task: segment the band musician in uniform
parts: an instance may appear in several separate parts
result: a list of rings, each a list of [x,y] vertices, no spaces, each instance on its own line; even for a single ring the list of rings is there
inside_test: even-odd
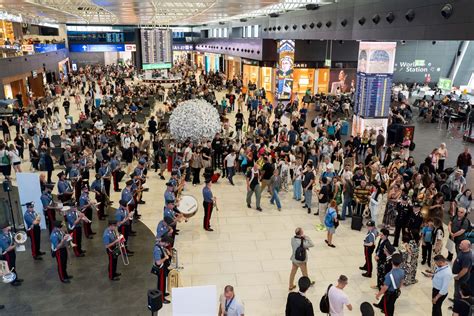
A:
[[[53,198],[51,192],[54,186],[53,184],[46,184],[45,186],[45,190],[41,196],[41,200],[43,207],[43,211],[47,221],[49,233],[51,234],[51,233],[54,228],[54,223],[56,220],[56,209],[53,205]]]
[[[169,262],[171,257],[169,252],[167,249],[172,241],[169,236],[165,236],[156,241],[154,246],[153,253],[154,266],[153,267],[153,273],[157,275],[157,288],[162,294],[162,299],[164,304],[168,304],[171,302],[165,298],[170,293],[166,293],[166,279],[168,275],[168,270]]]
[[[95,179],[92,183],[90,189],[95,193],[95,197],[96,201],[100,204],[97,207],[97,213],[99,220],[105,220],[106,215],[105,212],[105,205],[106,201],[104,191],[105,193],[105,189],[100,175],[96,173],[95,178]]]
[[[74,253],[76,257],[84,257],[85,251],[82,250],[82,228],[81,217],[85,215],[80,215],[80,214],[75,207],[71,207],[66,213],[65,217],[67,228],[68,233],[72,236],[73,248]]]
[[[8,264],[9,270],[15,272],[17,277],[14,281],[10,283],[13,286],[19,286],[24,281],[18,278],[18,273],[16,269],[16,252],[15,250],[16,246],[14,242],[13,235],[11,231],[11,227],[8,223],[0,224],[0,248],[3,250],[1,254],[4,260],[6,260]]]
[[[115,219],[117,223],[118,229],[119,232],[124,236],[125,240],[125,243],[124,241],[126,252],[130,255],[128,256],[132,256],[134,252],[128,249],[128,241],[130,234],[130,225],[131,219],[133,215],[130,214],[127,208],[127,201],[123,200],[119,200],[119,209],[118,207],[115,213]]]
[[[57,174],[58,179],[59,179],[57,184],[58,190],[58,199],[64,203],[68,202],[70,203],[73,198],[74,191],[73,190],[70,183],[66,180],[66,177],[63,171],[62,171]]]
[[[211,189],[211,179],[206,179],[205,181],[205,185],[202,191],[203,196],[204,218],[203,222],[203,226],[206,231],[214,231],[210,226],[210,221],[214,204],[215,204],[215,199],[213,196]]]
[[[367,222],[368,232],[364,240],[364,252],[365,262],[364,266],[360,267],[360,270],[366,271],[367,272],[361,275],[365,277],[371,278],[373,269],[372,260],[372,255],[375,249],[375,241],[378,233],[377,232],[374,221],[369,221]]]
[[[34,210],[34,203],[29,201],[26,205],[27,209],[24,214],[24,218],[26,225],[26,229],[27,233],[30,238],[31,242],[31,250],[34,260],[42,260],[41,256],[45,254],[44,252],[40,251],[41,231],[40,224],[41,218],[39,214]]]
[[[55,221],[54,225],[55,227],[52,232],[50,236],[52,255],[56,260],[57,264],[58,274],[61,282],[66,283],[70,283],[70,279],[73,277],[67,273],[67,258],[68,260],[67,246],[69,237],[62,230],[63,223],[60,221]]]
[[[103,237],[103,243],[106,249],[105,248],[108,258],[108,276],[110,280],[115,281],[120,280],[119,276],[122,274],[117,273],[117,265],[118,257],[120,254],[120,241],[117,234],[117,220],[108,220],[108,227],[104,230]]]
[[[88,187],[85,183],[82,187],[82,193],[79,200],[79,211],[85,215],[85,216],[88,220],[84,220],[84,229],[85,237],[88,239],[93,239],[93,235],[97,234],[96,233],[92,231],[92,227],[91,223],[92,219],[92,203],[89,197],[89,189]]]

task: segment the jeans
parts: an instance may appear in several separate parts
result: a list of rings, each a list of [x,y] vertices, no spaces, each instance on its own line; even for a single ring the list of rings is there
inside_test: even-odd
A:
[[[234,184],[233,183],[233,179],[232,179],[235,173],[235,167],[227,167],[227,178],[229,179],[230,183]]]
[[[347,212],[347,216],[350,217],[351,217],[352,213],[352,197],[347,197],[349,198],[344,197],[342,208],[342,210],[341,219],[344,220],[346,216],[346,209],[348,210]]]
[[[305,190],[304,193],[304,197],[305,201],[304,205],[306,205],[308,209],[311,209],[312,199],[312,190]]]
[[[302,192],[301,180],[295,180],[293,184],[293,198],[297,200],[301,200]]]
[[[276,203],[278,209],[281,209],[281,203],[278,194],[279,193],[277,189],[275,187],[272,191],[272,196],[270,200],[271,205],[272,204]]]
[[[248,205],[251,205],[251,200],[253,193],[255,193],[256,199],[256,207],[259,208],[260,208],[261,190],[260,185],[258,184],[252,189],[254,190],[250,189],[247,192],[246,201]]]

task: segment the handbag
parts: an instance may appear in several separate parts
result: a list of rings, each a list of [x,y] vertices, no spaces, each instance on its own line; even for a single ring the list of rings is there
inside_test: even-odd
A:
[[[157,275],[158,276],[160,272],[160,268],[159,268],[154,264],[153,263],[151,270],[151,274]]]

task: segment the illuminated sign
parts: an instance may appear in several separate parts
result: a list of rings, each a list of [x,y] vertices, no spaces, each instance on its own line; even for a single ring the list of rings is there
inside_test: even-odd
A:
[[[278,44],[279,63],[277,73],[277,79],[276,81],[277,85],[276,90],[278,100],[290,100],[292,95],[293,83],[293,70],[294,66],[295,44],[295,40],[280,40]]]
[[[69,49],[70,52],[124,52],[125,50],[125,45],[123,44],[100,44],[96,45],[92,44],[70,44]]]
[[[155,63],[153,64],[143,64],[143,70],[164,69],[168,69],[172,67],[172,63]]]

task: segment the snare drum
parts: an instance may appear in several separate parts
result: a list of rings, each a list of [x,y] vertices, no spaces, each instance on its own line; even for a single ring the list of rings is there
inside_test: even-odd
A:
[[[60,212],[64,217],[66,214],[71,208],[70,206],[64,206],[60,209]]]
[[[179,203],[178,209],[185,218],[189,218],[195,215],[198,209],[198,203],[196,199],[192,196],[188,195],[182,195],[180,200]]]

